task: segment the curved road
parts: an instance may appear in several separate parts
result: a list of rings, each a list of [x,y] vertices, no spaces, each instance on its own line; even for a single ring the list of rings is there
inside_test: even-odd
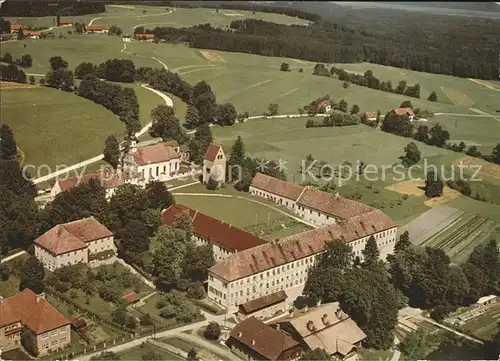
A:
[[[174,10],[170,10],[164,13],[154,14],[143,15],[139,15],[133,16],[134,15],[126,16],[112,16],[106,17],[108,16],[101,17],[97,17],[90,20],[87,26],[91,26],[95,20],[104,19],[123,18],[141,18],[157,16],[168,15],[172,13],[173,11]]]

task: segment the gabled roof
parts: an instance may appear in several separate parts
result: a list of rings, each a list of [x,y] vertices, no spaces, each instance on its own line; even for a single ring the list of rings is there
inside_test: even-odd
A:
[[[122,299],[128,304],[134,303],[140,299],[136,292],[130,292],[122,296]]]
[[[375,118],[377,116],[378,112],[376,111],[367,111],[369,112],[365,112],[366,117],[369,118]]]
[[[283,238],[277,241],[265,244],[233,254],[211,267],[209,272],[229,282],[246,277],[307,257],[323,252],[326,248],[327,243],[335,239],[341,240],[347,243],[396,227],[394,221],[379,210],[373,210],[372,212],[336,222],[336,223]]]
[[[322,212],[323,213],[346,219],[357,215],[373,211],[373,208],[358,202],[330,193],[311,187],[306,187],[297,201],[297,205]]]
[[[154,34],[146,33],[138,33],[136,34],[135,35],[136,39],[152,39],[154,38]]]
[[[100,239],[113,236],[113,233],[93,217],[87,218],[67,223],[57,225],[46,232],[35,240],[35,243],[49,252],[54,255],[58,255],[88,247],[86,243]]]
[[[305,188],[273,177],[271,177],[262,173],[257,173],[252,180],[251,186],[259,189],[266,192],[274,194],[278,196],[290,199],[294,201],[297,201]]]
[[[59,185],[61,191],[65,191],[75,186],[88,183],[92,179],[97,180],[104,189],[113,189],[125,184],[125,179],[128,176],[124,173],[118,173],[108,174],[97,172],[93,173],[87,174],[79,178],[77,177],[65,179],[57,179],[56,181]]]
[[[174,159],[180,158],[179,153],[175,151],[174,146],[171,145],[174,143],[166,142],[162,142],[151,145],[142,147],[138,147],[136,152],[133,154],[135,162],[139,165],[143,165],[159,163],[168,161]]]
[[[413,116],[414,114],[413,109],[409,107],[406,107],[402,108],[397,108],[393,109],[393,112],[398,115],[409,115]]]
[[[227,249],[238,252],[264,244],[266,242],[256,236],[222,221],[211,217],[207,215],[189,208],[181,204],[177,204],[171,206],[162,212],[162,218],[165,225],[173,226],[175,222],[176,216],[184,212],[189,215],[193,224],[193,231],[202,238],[208,240],[212,243],[220,245]]]
[[[356,344],[366,338],[366,335],[350,317],[342,311],[338,302],[324,304],[320,307],[311,309],[309,311],[299,315],[288,321],[296,331],[304,340],[311,349],[319,348],[324,349],[331,355],[337,353],[346,355],[354,348]]]
[[[240,309],[247,315],[254,312],[265,308],[284,301],[288,298],[284,291],[279,291],[272,294],[260,297],[252,300],[240,305]]]
[[[257,319],[253,317],[251,317],[237,324],[232,330],[229,337],[238,341],[250,349],[251,349],[268,360],[277,360],[283,352],[299,345],[299,343],[291,337],[283,332],[279,331]]]
[[[108,25],[92,25],[88,26],[84,26],[85,31],[96,31],[109,30]]]
[[[213,143],[209,145],[206,152],[204,156],[204,160],[214,161],[215,160],[218,153],[221,148],[221,146],[216,144],[213,144]]]
[[[34,292],[29,289],[25,289],[14,296],[3,299],[0,305],[0,326],[6,326],[20,321],[23,325],[31,330],[37,335],[66,325],[71,323],[64,316],[55,309],[42,297],[38,297]]]
[[[39,36],[41,35],[41,31],[35,31],[27,30],[23,30],[23,35],[28,36]]]
[[[11,30],[27,29],[27,26],[22,24],[11,24],[10,27]]]
[[[320,102],[317,106],[317,107],[321,109],[322,108],[326,108],[326,107],[331,105],[331,104],[330,100],[324,100]]]
[[[71,19],[60,19],[59,22],[61,24],[71,24],[73,23]]]

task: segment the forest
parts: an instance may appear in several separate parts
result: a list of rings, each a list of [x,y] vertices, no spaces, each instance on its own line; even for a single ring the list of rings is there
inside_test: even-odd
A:
[[[105,4],[103,3],[86,1],[78,2],[68,0],[64,1],[51,1],[29,0],[20,0],[16,1],[7,1],[3,2],[0,11],[0,16],[10,16],[14,17],[27,16],[41,16],[60,15],[71,16],[105,12]]]
[[[467,20],[463,18],[429,15],[416,19],[413,13],[386,11],[376,18],[366,12],[360,11],[360,17],[346,17],[333,20],[320,19],[307,26],[277,24],[253,19],[235,20],[230,25],[230,29],[215,28],[208,24],[185,28],[158,27],[149,31],[167,42],[188,42],[191,47],[256,54],[267,56],[287,57],[326,63],[345,63],[366,62],[432,73],[484,79],[499,79],[498,42],[500,38],[500,22],[487,19],[476,18]]]

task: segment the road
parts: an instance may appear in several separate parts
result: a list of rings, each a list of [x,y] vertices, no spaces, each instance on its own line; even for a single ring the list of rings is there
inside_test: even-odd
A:
[[[292,215],[278,208],[256,200],[251,199],[247,197],[243,197],[231,195],[221,194],[194,193],[178,193],[175,192],[171,194],[175,196],[177,195],[182,196],[195,196],[218,197],[239,199],[252,202],[258,204],[262,205],[277,212],[306,225],[317,229],[317,226],[302,219],[298,217]]]
[[[0,260],[0,263],[3,263],[9,261],[18,257],[26,253],[25,251],[21,251],[6,257]]]
[[[224,357],[230,360],[239,360],[239,358],[234,354],[226,347],[222,345],[216,345],[199,336],[194,335],[190,334],[180,333],[175,337],[200,345],[205,349],[220,356]]]
[[[441,328],[451,332],[457,335],[465,338],[476,343],[483,345],[485,343],[484,342],[475,338],[460,332],[454,329],[444,325],[437,322],[432,319],[418,315],[416,317],[431,323]]]
[[[102,19],[106,19],[121,18],[121,19],[126,18],[138,18],[136,19],[143,18],[157,16],[169,15],[170,14],[174,11],[170,10],[169,11],[162,13],[155,14],[128,16],[113,16],[97,17],[90,20],[87,26],[91,26],[94,22],[94,21]]]

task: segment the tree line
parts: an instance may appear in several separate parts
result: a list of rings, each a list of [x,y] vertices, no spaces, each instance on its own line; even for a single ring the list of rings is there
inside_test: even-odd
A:
[[[38,17],[56,15],[72,16],[90,14],[106,12],[105,3],[87,2],[76,2],[69,0],[54,2],[44,2],[33,0],[19,0],[21,1],[9,2],[4,2],[0,10],[0,16],[17,17]]]
[[[186,28],[157,27],[152,30],[156,37],[165,41],[176,43],[187,42],[191,47],[256,54],[260,55],[295,58],[323,63],[347,63],[368,62],[426,72],[484,79],[498,79],[498,64],[497,55],[494,50],[496,45],[495,40],[500,32],[500,26],[496,27],[497,33],[492,32],[484,47],[476,41],[469,50],[462,49],[463,40],[459,37],[466,36],[463,29],[454,29],[461,33],[449,42],[434,38],[427,40],[419,36],[417,44],[414,38],[408,40],[414,47],[410,52],[407,45],[394,35],[393,46],[386,46],[387,40],[383,34],[327,21],[318,21],[306,27],[295,25],[289,26],[252,19],[231,21],[230,29],[213,28],[209,23]],[[391,31],[384,28],[385,33]]]
[[[134,62],[128,59],[110,59],[98,65],[95,65],[90,62],[83,62],[77,65],[75,69],[75,77],[79,79],[83,78],[88,74],[93,74],[99,78],[114,82],[133,83],[135,80],[136,74],[136,70]]]

